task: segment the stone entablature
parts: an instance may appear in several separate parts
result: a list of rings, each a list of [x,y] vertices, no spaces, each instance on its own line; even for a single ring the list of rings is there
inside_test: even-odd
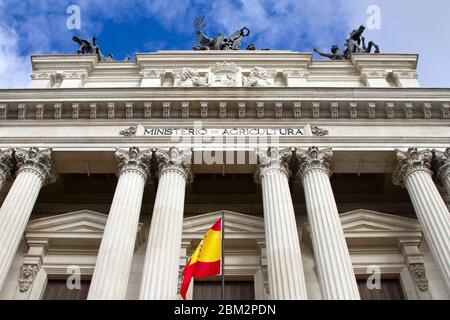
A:
[[[402,89],[362,88],[307,88],[303,89],[275,88],[262,88],[257,85],[246,87],[226,87],[166,88],[123,88],[119,89],[107,88],[86,89],[81,96],[79,89],[34,89],[0,90],[0,120],[10,119],[29,120],[56,119],[140,119],[163,118],[186,119],[216,118],[221,119],[227,118],[236,119],[246,118],[293,119],[405,119],[406,121],[414,119],[450,119],[450,90],[417,88]],[[251,83],[261,83],[259,79]]]
[[[351,61],[312,61],[312,53],[303,53],[288,51],[258,51],[217,52],[179,51],[161,51],[136,55],[136,61],[118,62],[99,62],[96,55],[38,55],[32,56],[31,88],[82,88],[153,87],[386,87],[420,87],[416,70],[418,55],[392,54],[354,54]]]

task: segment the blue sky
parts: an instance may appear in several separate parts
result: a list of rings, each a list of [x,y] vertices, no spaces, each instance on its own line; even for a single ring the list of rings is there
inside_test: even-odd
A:
[[[212,36],[219,32],[229,34],[245,25],[251,30],[251,37],[244,42],[244,47],[249,43],[255,43],[258,48],[280,49],[309,52],[316,46],[326,52],[332,44],[336,43],[342,46],[347,35],[353,28],[366,23],[369,16],[366,9],[371,5],[377,5],[381,11],[381,29],[368,30],[366,36],[367,40],[373,40],[380,45],[383,53],[420,53],[419,74],[422,85],[426,87],[450,87],[450,64],[448,56],[450,45],[448,37],[450,33],[450,1],[446,0],[319,0],[156,0],[144,1],[130,0],[126,1],[112,0],[0,0],[0,88],[26,87],[30,81],[30,54],[67,53],[76,53],[77,46],[70,38],[75,34],[89,38],[95,33],[104,54],[111,52],[120,60],[129,54],[133,59],[136,52],[150,52],[160,50],[189,50],[196,44],[192,21],[196,16],[206,16],[206,33]],[[69,5],[78,5],[81,10],[81,30],[68,30],[65,22],[69,16],[66,12]]]

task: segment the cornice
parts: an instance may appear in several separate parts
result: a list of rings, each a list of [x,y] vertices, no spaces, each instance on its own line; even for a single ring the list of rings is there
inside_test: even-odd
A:
[[[219,100],[224,100],[235,97],[243,100],[256,99],[266,99],[270,101],[277,100],[281,98],[289,99],[298,98],[311,101],[332,98],[336,101],[340,99],[369,101],[375,99],[415,101],[422,99],[433,101],[441,100],[446,102],[450,101],[450,88],[378,88],[356,87],[352,88],[332,87],[224,87],[217,88],[207,87],[182,88],[176,87],[145,87],[133,88],[128,87],[106,88],[88,88],[35,88],[13,89],[0,89],[0,103],[12,101],[34,101],[42,99],[54,101],[56,99],[63,101],[82,100],[90,100],[94,99],[103,100],[119,99],[130,100],[148,99],[152,96],[151,100],[158,99],[167,100],[179,98],[190,100],[186,97],[214,97]]]

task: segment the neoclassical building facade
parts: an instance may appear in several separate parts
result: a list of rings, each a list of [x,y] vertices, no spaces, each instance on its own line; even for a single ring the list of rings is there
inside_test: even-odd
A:
[[[257,51],[164,51],[136,55],[136,61],[113,62],[99,61],[96,55],[32,55],[31,88],[0,90],[0,299],[177,299],[183,266],[207,230],[223,213],[225,217],[225,284],[227,299],[414,299],[450,299],[450,89],[421,88],[416,71],[418,56],[403,54],[354,54],[350,61],[315,61],[308,52]],[[220,278],[198,279],[190,286],[189,300],[220,298]]]

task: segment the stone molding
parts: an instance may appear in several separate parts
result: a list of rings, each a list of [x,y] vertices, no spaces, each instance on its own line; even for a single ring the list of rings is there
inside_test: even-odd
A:
[[[332,148],[328,148],[320,150],[316,147],[311,147],[307,150],[296,149],[296,155],[298,160],[300,164],[299,169],[297,174],[297,178],[303,181],[303,177],[311,170],[321,170],[325,171],[327,175],[331,177],[332,173],[330,169],[330,161],[333,156]]]
[[[288,179],[291,175],[291,171],[289,169],[289,162],[292,156],[293,149],[285,149],[281,150],[276,147],[271,147],[266,151],[262,151],[260,150],[256,151],[256,154],[258,162],[258,169],[255,174],[255,180],[257,183],[261,183],[262,177],[268,173],[272,171],[278,171],[284,174]]]
[[[395,185],[405,186],[405,181],[408,176],[413,173],[419,171],[424,171],[432,175],[431,166],[432,154],[430,150],[426,150],[420,151],[416,148],[409,148],[406,152],[396,149],[396,158],[392,178]]]
[[[127,151],[119,149],[116,149],[115,155],[116,159],[119,163],[119,168],[117,172],[117,176],[119,177],[126,172],[136,172],[141,175],[144,180],[149,180],[152,155],[152,150],[150,149],[140,151],[139,148],[133,147]]]
[[[41,179],[44,185],[46,185],[55,182],[56,176],[52,172],[53,161],[52,158],[52,150],[51,148],[39,150],[41,149],[33,147],[28,150],[17,148],[15,151],[15,157],[17,164],[18,171],[17,174],[19,174],[22,172],[31,172],[38,175]]]
[[[193,176],[190,168],[192,156],[192,150],[190,149],[181,150],[176,147],[172,147],[167,151],[162,149],[158,149],[154,150],[156,159],[158,164],[158,172],[157,174],[159,178],[164,174],[170,171],[174,171],[179,173],[186,179],[187,183],[191,183],[193,180]]]

